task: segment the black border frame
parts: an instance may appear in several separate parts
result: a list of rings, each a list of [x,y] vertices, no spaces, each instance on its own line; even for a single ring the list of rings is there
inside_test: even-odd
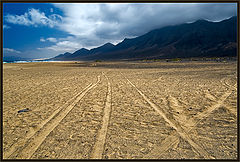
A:
[[[240,1],[238,0],[114,0],[68,0],[70,1],[64,0],[1,0],[1,14],[0,12],[1,20],[1,24],[3,24],[3,3],[237,3],[237,60],[238,58],[237,65],[237,138],[237,149],[238,153],[237,155],[237,159],[217,159],[213,160],[205,159],[127,159],[123,160],[119,159],[109,159],[98,160],[92,159],[3,159],[3,136],[2,138],[3,132],[3,78],[3,25],[1,25],[1,30],[0,34],[1,38],[0,46],[1,50],[1,59],[0,57],[1,63],[1,92],[0,96],[1,100],[1,133],[0,137],[1,145],[1,161],[50,161],[104,161],[146,161],[200,161],[240,161],[240,149],[239,151],[240,145],[240,135],[239,137],[240,132],[239,127],[240,129],[240,121],[239,117],[240,107],[240,96],[239,91],[240,81],[239,76],[240,78],[240,62],[239,64],[240,58],[240,41],[239,37],[240,33],[240,29],[239,25],[240,19]]]

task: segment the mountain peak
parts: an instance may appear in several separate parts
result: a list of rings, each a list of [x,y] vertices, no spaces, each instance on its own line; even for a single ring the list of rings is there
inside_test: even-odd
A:
[[[71,56],[73,58],[79,55],[83,55],[81,56],[86,55],[89,53],[89,50],[85,48],[82,48],[74,52]]]
[[[66,52],[62,55],[71,55],[71,53],[70,52]]]
[[[122,41],[126,41],[131,40],[130,38],[126,38]]]
[[[210,21],[204,19],[200,19],[194,22],[195,23],[205,23]]]
[[[207,20],[201,19],[191,23],[185,24],[174,25],[161,28],[153,30],[141,36],[133,38],[126,38],[121,42],[116,45],[110,43],[106,43],[103,45],[89,50],[82,48],[71,55],[66,59],[72,60],[81,59],[85,60],[104,59],[133,59],[156,58],[170,58],[201,57],[215,57],[236,56],[237,24],[236,17],[232,17],[219,22],[212,22]],[[233,44],[233,48],[226,48],[229,44]],[[62,57],[63,60],[67,58]]]
[[[81,49],[77,51],[89,51],[89,50],[85,48],[81,48]]]
[[[109,43],[106,43],[103,45],[96,48],[91,49],[90,51],[93,53],[98,53],[107,52],[114,48],[116,46],[112,44],[108,42]]]
[[[107,42],[109,43],[106,43],[102,46],[116,46],[114,44]]]

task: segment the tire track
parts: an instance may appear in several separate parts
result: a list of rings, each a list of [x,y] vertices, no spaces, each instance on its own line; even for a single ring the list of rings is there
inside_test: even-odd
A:
[[[212,101],[216,101],[217,100],[215,96],[214,96],[207,90],[205,90],[204,93],[205,97],[210,100]]]
[[[153,148],[153,150],[151,150],[151,154],[146,158],[152,158],[153,156],[157,157],[157,156],[159,157],[170,148],[172,148],[179,143],[179,137],[178,137],[176,132],[174,133],[171,135],[170,135],[162,141],[160,146],[156,148]]]
[[[165,112],[164,112],[156,105],[147,98],[136,86],[121,73],[123,76],[137,91],[149,104],[153,109],[159,113],[159,115],[161,115],[169,125],[175,129],[181,137],[187,141],[195,150],[199,155],[204,157],[205,158],[210,159],[214,159],[214,157],[210,156],[207,152],[192,140],[181,126],[174,120],[170,119],[166,116]]]
[[[45,139],[53,130],[66,116],[81,99],[85,96],[87,92],[96,86],[100,81],[100,76],[98,76],[98,79],[96,83],[87,87],[82,93],[78,95],[74,101],[63,110],[62,110],[58,112],[53,116],[51,117],[54,117],[46,121],[42,127],[38,132],[38,134],[26,145],[24,147],[19,153],[17,152],[15,156],[16,158],[23,159],[29,159],[42,143]],[[31,133],[34,134],[36,133]],[[12,155],[11,157],[13,157]]]
[[[70,104],[70,102],[71,102],[86,89],[92,85],[92,84],[93,83],[89,84],[86,88],[76,95],[71,99],[66,102],[62,107],[53,112],[53,113],[49,118],[45,120],[36,127],[32,129],[30,127],[30,129],[26,135],[25,138],[19,140],[11,146],[9,150],[5,151],[4,152],[4,158],[9,158],[13,153],[17,151],[18,148],[23,147],[23,146],[28,140],[34,136],[36,132],[37,132],[55,116],[66,106]]]
[[[221,96],[217,103],[213,105],[208,108],[203,112],[196,115],[194,118],[199,119],[200,119],[195,125],[199,123],[202,119],[206,117],[212,112],[216,109],[223,105],[223,103],[227,98],[229,96],[232,94],[232,91],[227,91],[226,93]]]
[[[170,95],[169,95],[165,98],[167,99],[163,98],[164,103],[167,103],[167,106],[171,108],[174,112],[173,111],[173,115],[175,119],[177,118],[180,125],[181,123],[183,128],[188,127],[189,127],[189,126],[192,122],[192,120],[187,117],[183,112],[184,112],[184,109],[182,105],[181,107],[179,100],[176,98]]]
[[[108,83],[108,90],[106,98],[105,106],[104,110],[103,121],[102,126],[98,134],[96,143],[95,144],[93,149],[92,158],[95,159],[102,159],[102,155],[104,151],[104,147],[106,139],[107,132],[110,118],[111,110],[111,104],[112,106],[111,100],[112,96],[111,91],[111,85],[107,76],[103,73],[103,74],[106,78]]]
[[[167,99],[169,102],[168,103],[169,107],[174,107],[175,109],[174,110],[178,113],[182,113],[183,111],[183,107],[181,106],[180,105],[179,101],[174,97],[170,95],[167,97]]]
[[[219,108],[219,107],[224,105],[224,101],[233,93],[233,89],[235,89],[235,86],[236,84],[233,86],[225,84],[228,86],[226,87],[230,89],[226,92],[218,99],[217,103],[212,106],[208,108],[203,112],[198,114],[193,118],[196,118],[201,119],[196,123],[198,124],[202,119],[206,117],[212,112],[216,109]],[[222,82],[222,79],[221,82],[223,83],[225,83],[225,81]],[[228,107],[225,108],[229,109]],[[190,128],[189,132],[191,130]],[[223,79],[225,80],[225,78]]]
[[[15,147],[23,146],[26,142],[29,139],[38,131],[52,118],[62,109],[71,103],[74,99],[75,98],[79,95],[88,87],[92,84],[92,82],[90,85],[86,87],[79,93],[74,91],[73,96],[75,96],[71,98],[67,101],[65,101],[65,102],[62,106],[58,106],[58,109],[53,112],[49,117],[42,122],[36,126],[32,127],[29,127],[29,131],[28,129],[27,132],[26,136],[23,136],[26,138],[18,138],[17,141],[10,145],[11,146],[6,149],[8,150],[3,152],[4,156],[2,157],[6,157],[8,158],[11,154],[17,150],[17,148]],[[57,93],[61,93],[66,88],[62,88],[64,89],[57,90],[53,93],[59,92]],[[38,104],[39,105],[39,101],[35,103],[35,108]],[[23,102],[28,100],[28,99],[28,98],[22,101]],[[38,110],[42,111],[42,108],[38,107],[40,108]],[[50,105],[51,104],[47,104],[46,106]],[[70,86],[66,87],[69,88]],[[14,130],[15,131],[16,127]],[[67,80],[66,78],[65,80]]]
[[[30,129],[26,135],[25,138],[23,138],[14,143],[9,149],[9,150],[3,152],[4,156],[2,157],[6,158],[9,158],[12,154],[18,150],[18,148],[23,147],[23,146],[28,140],[34,136],[36,132],[37,132],[42,128],[43,128],[45,124],[46,124],[54,117],[63,109],[72,102],[73,102],[74,99],[82,93],[89,87],[93,84],[91,83],[86,87],[81,91],[81,92],[77,94],[72,98],[66,102],[63,106],[53,112],[54,113],[50,116],[36,127],[32,129],[30,127]]]
[[[154,83],[157,81],[161,81],[163,76],[160,76],[159,78],[152,81]]]
[[[186,133],[188,133],[193,129],[195,128],[198,123],[199,123],[205,118],[210,115],[213,111],[222,106],[224,102],[227,98],[232,92],[230,88],[230,91],[228,91],[218,99],[218,101],[215,100],[216,102],[217,103],[210,107],[208,109],[201,113],[196,115],[193,119],[188,120],[188,122],[186,121],[187,124],[186,125],[191,129],[186,130]],[[165,139],[162,143],[163,146],[157,149],[162,150],[160,154],[160,155],[164,152],[168,150],[170,148],[177,142],[179,138],[175,135],[177,134],[175,133]],[[226,107],[230,112],[234,113],[235,112],[228,107]],[[170,143],[172,144],[168,144],[168,147],[164,146],[165,143]],[[211,95],[210,93],[209,95]],[[212,96],[211,97],[212,99]]]
[[[182,107],[183,108],[180,104],[180,101],[174,97],[170,95],[165,98],[161,98],[163,99],[163,103],[167,106],[172,108],[174,111],[179,112],[179,113],[175,114],[175,113],[173,114],[174,118],[178,117],[178,121],[180,121],[183,127],[184,128],[189,127],[192,122],[192,119],[188,119],[187,121],[187,116],[181,113],[183,111]],[[154,148],[151,152],[152,152],[151,156],[157,156],[159,157],[165,152],[171,148],[172,148],[178,144],[180,140],[179,136],[178,136],[177,132],[174,132],[162,141],[160,146]],[[161,150],[160,152],[158,151]]]
[[[237,83],[233,86],[227,83],[227,78],[224,78],[219,81],[222,82],[224,86],[230,89],[233,89],[237,91],[237,86],[236,88]]]

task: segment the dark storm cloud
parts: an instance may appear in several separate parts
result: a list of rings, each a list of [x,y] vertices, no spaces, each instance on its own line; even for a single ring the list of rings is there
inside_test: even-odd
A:
[[[154,29],[170,25],[174,25],[188,22],[192,22],[201,19],[206,19],[212,21],[219,21],[228,18],[237,14],[237,3],[162,3],[152,4],[142,3],[128,4],[124,3],[120,4],[110,3],[100,4],[57,4],[54,6],[60,8],[64,12],[63,23],[60,28],[65,31],[75,36],[76,40],[81,43],[83,47],[91,47],[98,46],[107,42],[116,43],[127,37],[129,38],[139,36],[148,32]]]
[[[219,21],[230,17],[236,15],[237,11],[236,4],[156,4],[130,4],[132,5],[127,5],[115,10],[111,9],[107,5],[103,5],[100,7],[102,14],[102,21],[106,23],[99,27],[95,31],[97,36],[104,38],[117,38],[121,37],[122,38],[127,36],[131,37],[138,36],[147,32],[154,29],[159,28],[170,25],[174,25],[189,22],[195,21],[199,19],[206,19],[212,21]]]

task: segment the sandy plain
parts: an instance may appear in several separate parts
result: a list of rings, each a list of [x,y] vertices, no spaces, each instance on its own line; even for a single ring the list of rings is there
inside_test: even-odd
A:
[[[67,62],[45,63],[9,63],[3,65],[3,159],[237,159],[237,62],[199,62],[194,62]],[[18,113],[19,110],[27,108],[31,111]]]

